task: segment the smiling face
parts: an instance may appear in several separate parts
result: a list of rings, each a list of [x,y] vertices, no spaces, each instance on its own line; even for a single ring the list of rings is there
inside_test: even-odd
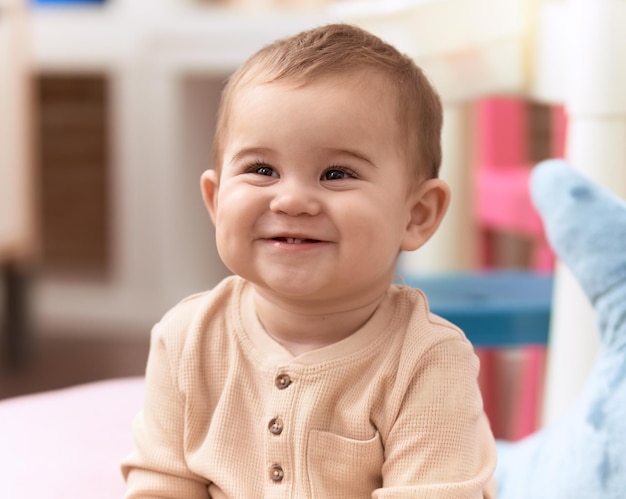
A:
[[[203,175],[203,195],[215,224],[218,252],[229,269],[253,283],[257,291],[270,298],[337,308],[356,306],[383,295],[392,280],[397,257],[401,249],[413,250],[431,235],[415,229],[415,218],[428,219],[428,211],[415,204],[420,188],[410,190],[408,168],[396,120],[396,105],[386,91],[383,77],[371,72],[356,75],[326,78],[302,85],[287,81],[251,85],[240,89],[232,104],[230,126],[225,136],[223,160],[217,171],[211,170]],[[444,212],[448,193],[438,188],[438,204]],[[431,179],[423,184],[440,185],[441,181]]]

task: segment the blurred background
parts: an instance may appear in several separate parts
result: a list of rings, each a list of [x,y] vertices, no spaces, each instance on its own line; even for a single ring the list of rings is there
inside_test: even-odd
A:
[[[198,187],[201,172],[210,167],[211,144],[217,103],[225,78],[255,50],[276,38],[336,19],[361,22],[366,28],[373,18],[391,22],[395,4],[411,2],[316,0],[164,0],[40,1],[0,0],[0,289],[1,347],[0,398],[105,378],[141,374],[145,366],[151,327],[170,306],[188,294],[212,287],[227,274],[215,252],[211,222],[205,214]],[[530,165],[547,157],[563,155],[566,119],[560,100],[537,92],[532,99],[522,96],[527,74],[520,69],[534,46],[523,41],[531,18],[522,1],[502,0],[497,10],[477,20],[460,14],[450,21],[450,31],[435,38],[418,21],[412,33],[429,35],[435,42],[416,44],[413,52],[440,89],[446,106],[445,155],[443,175],[456,189],[449,225],[442,229],[446,244],[434,242],[418,256],[406,256],[399,265],[412,272],[501,268],[530,268],[550,272],[554,263],[524,188]],[[491,27],[477,43],[465,43],[462,26],[480,21]],[[399,32],[384,23],[380,34],[409,52],[411,41],[398,39]],[[512,203],[513,211],[505,213],[493,204],[499,195]],[[415,1],[416,8],[433,9],[440,2]],[[492,89],[484,89],[482,81],[493,81],[498,71],[503,75]],[[484,52],[481,43],[489,43],[493,50]],[[450,233],[460,243],[449,245]]]

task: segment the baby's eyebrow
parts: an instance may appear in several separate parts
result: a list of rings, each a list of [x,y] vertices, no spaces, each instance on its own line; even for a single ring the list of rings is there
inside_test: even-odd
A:
[[[253,156],[265,156],[269,155],[272,151],[272,149],[265,147],[246,147],[237,151],[232,157],[229,162],[232,163],[237,161],[244,157]]]
[[[319,149],[325,156],[349,156],[365,162],[376,168],[376,164],[364,153],[357,150],[339,147],[324,147]],[[275,152],[272,148],[266,147],[244,147],[236,152],[229,161],[230,164],[234,163],[244,158],[253,156],[265,158],[271,157]]]
[[[345,155],[353,157],[364,161],[368,163],[373,167],[377,167],[376,165],[366,154],[356,150],[341,148],[327,148],[324,150],[331,154],[338,155]]]

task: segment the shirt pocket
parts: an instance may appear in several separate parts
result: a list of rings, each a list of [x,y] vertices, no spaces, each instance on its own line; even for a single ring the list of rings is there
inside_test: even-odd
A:
[[[309,435],[309,443],[307,451],[308,473],[313,498],[341,497],[346,499],[359,498],[370,498],[373,491],[382,486],[382,470],[384,455],[382,440],[378,432],[369,440],[355,440],[331,433],[317,430],[312,430]]]

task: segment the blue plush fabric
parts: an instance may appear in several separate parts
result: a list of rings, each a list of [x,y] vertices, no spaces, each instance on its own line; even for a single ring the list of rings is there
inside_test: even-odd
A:
[[[564,418],[555,424],[517,443],[499,442],[499,460],[496,476],[499,483],[499,499],[555,499],[626,498],[626,203],[602,187],[594,183],[563,161],[551,160],[536,166],[531,178],[531,191],[534,202],[542,217],[550,243],[559,258],[575,275],[597,312],[601,342],[600,350],[581,396]]]

